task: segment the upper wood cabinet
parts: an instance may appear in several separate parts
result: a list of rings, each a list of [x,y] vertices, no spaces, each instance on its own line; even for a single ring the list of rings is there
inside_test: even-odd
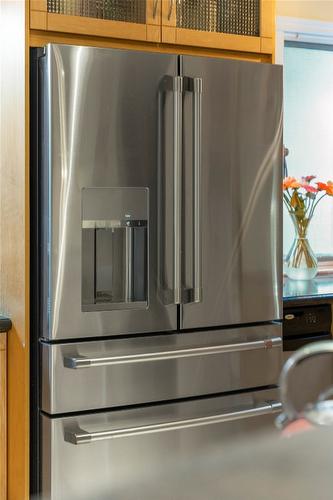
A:
[[[161,0],[30,0],[30,29],[76,34],[120,38],[130,40],[161,42]]]
[[[270,0],[162,0],[162,42],[203,47],[271,54],[273,50],[274,1]]]
[[[237,51],[272,54],[273,48],[274,0],[68,0],[31,0],[30,28],[34,30],[44,30],[82,35],[90,35],[152,42]]]

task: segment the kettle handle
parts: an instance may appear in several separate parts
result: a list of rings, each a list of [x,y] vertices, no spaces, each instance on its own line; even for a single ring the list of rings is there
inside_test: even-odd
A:
[[[291,401],[288,398],[288,383],[290,375],[294,368],[306,359],[319,355],[333,353],[333,341],[320,341],[309,344],[301,348],[291,355],[283,367],[280,377],[279,383],[281,400],[283,408],[284,414],[288,421],[292,421],[297,419],[301,416],[295,408]]]

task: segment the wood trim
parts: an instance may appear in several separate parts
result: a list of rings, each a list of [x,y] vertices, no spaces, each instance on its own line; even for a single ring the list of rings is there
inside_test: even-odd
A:
[[[177,7],[177,0],[162,0],[162,26],[167,26],[176,27],[177,21],[176,11]],[[170,19],[169,17],[170,9],[172,7]],[[173,2],[172,4],[170,3]]]
[[[0,336],[0,500],[7,500],[7,354],[6,350],[7,346],[7,333],[1,333]]]
[[[176,28],[176,43],[180,45],[189,45],[228,50],[260,53],[260,37],[227,34],[223,33],[203,32],[195,30],[183,29]]]
[[[148,42],[152,42],[159,43],[161,40],[161,28],[160,26],[152,25],[146,25],[146,39]]]
[[[168,44],[164,43],[158,44],[136,41],[130,41],[108,38],[94,37],[90,37],[68,34],[52,32],[34,31],[30,31],[30,47],[42,47],[49,43],[72,44],[77,45],[110,48],[118,48],[130,50],[138,50],[154,52],[182,54],[202,56],[222,58],[229,58],[269,63],[272,59],[269,55],[257,53],[229,51],[199,47],[183,46],[172,44]]]
[[[174,27],[166,26],[162,26],[162,34],[161,32],[162,42],[164,43],[171,44],[175,44],[176,42],[176,28]]]
[[[37,29],[46,30],[47,28],[47,14],[46,12],[38,11],[30,11],[30,25],[31,29]]]
[[[132,23],[108,20],[94,19],[85,17],[48,13],[47,16],[47,29],[51,31],[87,35],[103,36],[133,40],[146,40],[146,24]]]
[[[47,12],[47,0],[30,0],[30,11],[40,11]]]
[[[156,25],[161,26],[161,15],[162,9],[161,0],[146,0],[146,24],[149,25]],[[156,6],[156,13],[154,18],[154,16],[155,4]]]
[[[274,50],[274,39],[272,38],[267,38],[261,37],[261,53],[272,54],[273,54]]]
[[[275,1],[271,0],[261,0],[260,11],[260,36],[266,38],[273,38],[275,29],[274,30],[275,22]]]

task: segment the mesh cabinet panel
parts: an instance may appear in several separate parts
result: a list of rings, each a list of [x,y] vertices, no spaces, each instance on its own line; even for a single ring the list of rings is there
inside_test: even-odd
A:
[[[146,0],[47,0],[47,10],[49,13],[53,13],[102,19],[129,22],[145,24],[146,20]]]
[[[260,0],[177,0],[177,27],[196,30],[253,36],[259,36],[260,16]]]

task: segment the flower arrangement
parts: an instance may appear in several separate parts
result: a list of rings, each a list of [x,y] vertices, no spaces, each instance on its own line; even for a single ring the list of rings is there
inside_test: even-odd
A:
[[[286,259],[286,274],[292,279],[312,279],[317,273],[317,260],[311,248],[307,238],[307,231],[315,210],[319,202],[326,196],[333,196],[333,182],[329,181],[327,183],[319,182],[313,183],[315,176],[309,175],[298,180],[294,177],[285,177],[283,181],[283,200],[294,224],[296,235],[295,239]]]

